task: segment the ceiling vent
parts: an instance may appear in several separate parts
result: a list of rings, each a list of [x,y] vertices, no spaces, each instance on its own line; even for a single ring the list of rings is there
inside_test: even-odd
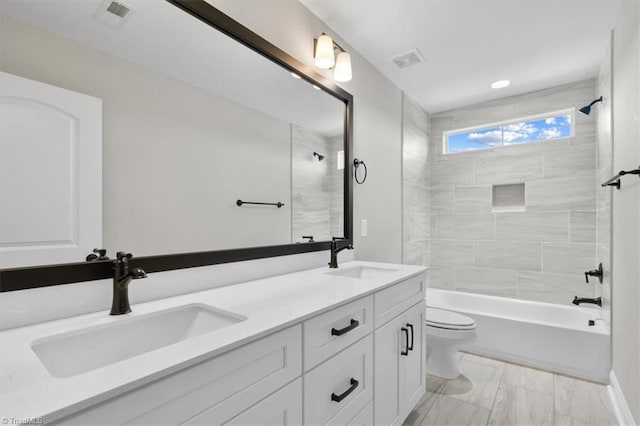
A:
[[[422,56],[418,50],[414,48],[414,50],[409,51],[392,58],[391,60],[398,68],[402,69],[410,67],[420,63],[425,62]]]
[[[122,1],[106,0],[100,6],[93,17],[95,21],[115,29],[120,29],[131,16],[133,12],[132,8],[123,2]]]

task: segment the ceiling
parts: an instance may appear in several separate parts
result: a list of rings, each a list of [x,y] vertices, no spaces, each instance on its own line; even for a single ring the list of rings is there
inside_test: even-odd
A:
[[[354,1],[300,0],[305,6],[322,20],[394,83],[428,112],[432,113],[590,78],[596,77],[605,54],[608,37],[620,10],[621,0],[363,0]],[[390,59],[415,48],[422,54],[425,62],[400,70]],[[511,86],[503,89],[490,89],[490,83],[503,79],[512,80]],[[354,66],[354,80],[359,71]]]

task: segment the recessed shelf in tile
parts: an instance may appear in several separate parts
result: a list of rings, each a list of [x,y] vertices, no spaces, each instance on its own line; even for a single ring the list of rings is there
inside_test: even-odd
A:
[[[492,185],[492,210],[496,212],[515,211],[525,211],[525,187],[524,183],[517,183],[519,184],[514,184]]]

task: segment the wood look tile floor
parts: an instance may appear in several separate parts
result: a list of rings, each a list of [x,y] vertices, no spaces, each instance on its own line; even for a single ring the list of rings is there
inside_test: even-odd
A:
[[[468,354],[461,354],[460,366],[463,374],[453,381],[427,375],[427,393],[405,420],[404,426],[438,426],[442,425],[461,426],[481,425],[502,426],[603,426],[618,425],[608,395],[606,386],[535,369]]]

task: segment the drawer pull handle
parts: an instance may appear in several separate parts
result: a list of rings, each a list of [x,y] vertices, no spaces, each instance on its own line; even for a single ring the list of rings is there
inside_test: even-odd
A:
[[[413,350],[414,342],[414,329],[412,324],[408,323],[407,322],[407,327],[409,327],[411,331],[411,343],[407,345],[408,347],[407,346],[408,351],[412,351]]]
[[[350,321],[350,325],[344,328],[337,330],[339,329],[333,328],[331,330],[331,335],[335,336],[339,336],[349,332],[350,331],[354,329],[359,325],[359,321],[355,320],[356,319],[351,319]]]
[[[355,390],[359,385],[359,383],[356,379],[352,378],[351,377],[350,382],[351,386],[344,392],[339,395],[334,394],[336,393],[332,393],[331,398],[331,400],[339,403]]]
[[[405,334],[406,340],[406,349],[402,350],[401,350],[400,354],[403,356],[407,356],[409,352],[409,333],[407,328],[403,327],[402,326],[401,331]]]

